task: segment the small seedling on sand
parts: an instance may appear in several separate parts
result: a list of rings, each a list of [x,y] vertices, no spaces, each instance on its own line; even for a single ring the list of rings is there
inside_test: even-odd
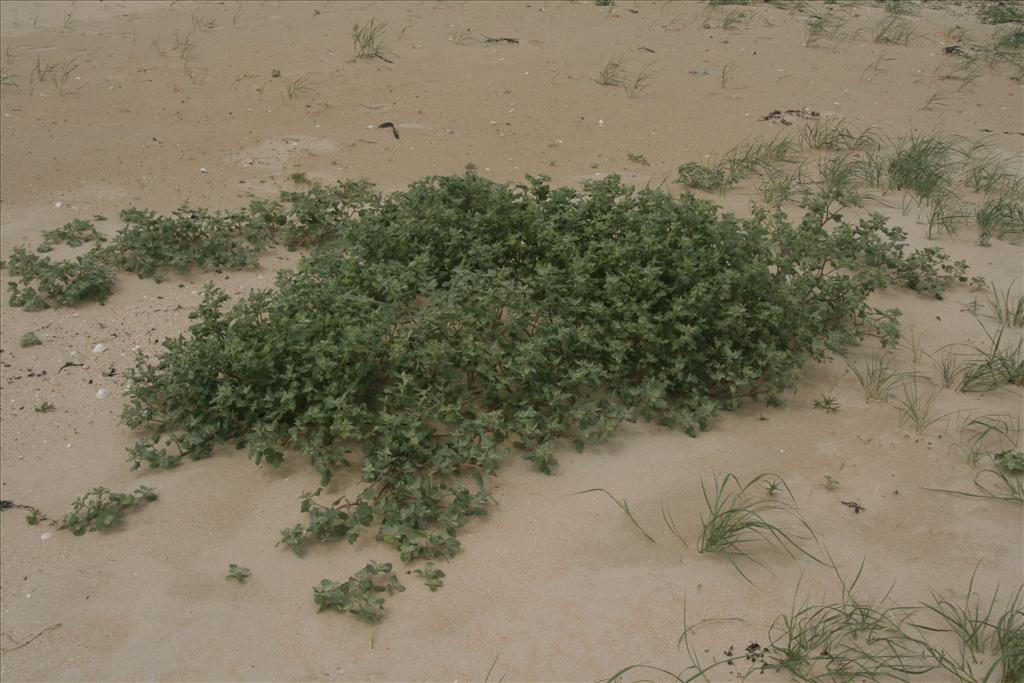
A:
[[[824,478],[823,488],[829,491],[834,491],[838,490],[840,486],[840,482],[836,479],[829,475],[825,475]]]
[[[445,576],[445,572],[438,568],[435,568],[433,562],[428,562],[424,567],[416,569],[413,573],[417,574],[423,578],[426,584],[432,592],[436,592],[439,588],[443,586],[443,580]]]
[[[827,413],[833,414],[839,411],[841,403],[831,395],[823,395],[823,397],[814,401],[814,408],[823,410]]]
[[[251,571],[246,567],[231,563],[229,566],[229,571],[225,578],[228,580],[234,580],[240,583],[245,583],[246,579],[251,576]]]
[[[42,340],[33,332],[27,332],[19,339],[19,344],[21,348],[26,348],[34,346],[42,345]]]
[[[633,153],[627,153],[627,158],[632,162],[642,166],[650,166],[649,162],[643,154]]]
[[[637,530],[648,540],[653,543],[657,543],[640,525],[634,516],[627,503],[624,499],[620,500],[608,491],[602,488],[589,489],[572,495],[578,495],[593,492],[599,492],[603,493],[611,499],[624,513]]]
[[[48,401],[45,401],[41,403],[34,406],[34,411],[40,413],[47,413],[52,412],[57,409],[54,404]]]

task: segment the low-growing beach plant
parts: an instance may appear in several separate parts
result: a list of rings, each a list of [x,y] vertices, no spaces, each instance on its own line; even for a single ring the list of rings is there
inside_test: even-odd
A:
[[[833,396],[829,395],[823,395],[820,399],[816,399],[813,404],[814,408],[823,410],[827,413],[833,414],[837,412],[842,404]]]
[[[73,502],[71,511],[64,516],[59,525],[59,529],[70,529],[75,536],[94,531],[107,531],[116,527],[124,522],[124,511],[139,507],[158,498],[152,487],[141,486],[131,493],[123,493],[113,492],[103,486],[95,488]]]
[[[43,232],[43,241],[37,249],[37,253],[51,251],[55,245],[63,244],[72,247],[78,247],[90,242],[106,242],[106,237],[97,231],[93,224],[88,221],[75,219],[59,228]]]
[[[432,562],[427,562],[423,567],[413,570],[413,573],[417,574],[423,578],[431,592],[435,592],[443,586],[443,580],[446,575],[444,571],[435,567]]]
[[[105,301],[113,291],[115,283],[115,273],[99,250],[95,249],[72,260],[56,261],[28,252],[22,245],[14,248],[7,263],[8,274],[19,278],[20,282],[8,281],[10,306],[23,307],[27,311],[37,311],[52,307],[73,306],[86,301]]]
[[[372,561],[345,582],[336,582],[324,579],[319,587],[314,587],[314,601],[319,611],[330,610],[352,614],[364,621],[375,624],[383,618],[385,599],[378,594],[390,595],[406,590],[393,573],[391,563],[379,563]]]
[[[421,180],[404,191],[381,196],[366,182],[316,186],[228,214],[187,208],[167,217],[134,208],[121,215],[127,226],[87,255],[111,277],[115,267],[145,276],[192,268],[245,267],[274,241],[310,250],[295,269],[280,271],[274,288],[254,291],[228,304],[228,294],[208,285],[187,333],[165,340],[158,354],[139,354],[126,375],[125,425],[144,430],[128,455],[134,466],[166,467],[211,456],[222,443],[243,447],[255,463],[275,468],[294,458],[308,461],[325,487],[339,479],[350,495],[320,503],[321,490],[302,496],[307,521],[283,532],[282,544],[298,550],[310,543],[374,536],[406,560],[449,558],[460,549],[459,529],[490,508],[488,484],[505,458],[518,453],[544,473],[555,471],[557,449],[570,444],[579,449],[609,438],[623,421],[648,420],[696,435],[721,411],[748,401],[776,401],[796,384],[807,361],[828,359],[873,335],[889,348],[899,340],[898,311],[876,309],[868,297],[882,287],[907,286],[934,297],[957,282],[959,272],[940,249],[910,250],[903,232],[876,215],[851,224],[834,197],[804,197],[804,216],[796,223],[761,210],[742,220],[693,195],[627,187],[614,175],[577,189],[553,187],[543,177],[505,186],[471,173]],[[783,144],[730,155],[737,171],[752,158],[785,159]],[[12,275],[25,277],[32,255],[25,250],[8,264]],[[340,584],[324,591],[340,600]]]
[[[714,166],[693,162],[688,162],[679,166],[676,182],[695,189],[710,190],[716,190],[723,189],[737,182],[724,167]]]
[[[42,341],[34,332],[30,331],[22,335],[19,341],[19,346],[22,348],[27,348],[44,344]]]
[[[243,584],[251,575],[251,571],[246,567],[231,563],[229,565],[228,573],[225,578],[228,580],[233,580]]]

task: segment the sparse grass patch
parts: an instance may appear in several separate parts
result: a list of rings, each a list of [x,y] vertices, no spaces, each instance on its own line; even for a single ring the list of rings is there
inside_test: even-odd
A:
[[[873,38],[875,43],[883,44],[908,45],[914,36],[913,29],[909,22],[899,16],[892,15],[880,20],[873,30]]]
[[[290,100],[315,92],[312,82],[308,78],[302,77],[297,77],[296,79],[289,81],[286,87],[287,98]]]
[[[1024,452],[1020,447],[1020,418],[1007,414],[988,414],[977,417],[971,417],[963,424],[962,431],[966,438],[966,444],[963,448],[967,461],[974,465],[984,457],[989,457],[998,465],[1012,474],[1024,474]]]
[[[1024,23],[1024,7],[1019,2],[995,1],[991,1],[981,3],[978,11],[978,17],[981,22],[987,24],[1020,23]]]
[[[946,388],[951,388],[958,385],[960,380],[959,378],[962,371],[958,354],[946,349],[940,349],[937,358],[931,357],[938,373],[941,385]]]
[[[916,14],[919,6],[918,0],[882,0],[883,7],[887,13],[893,16],[906,16]]]
[[[895,151],[890,161],[888,171],[891,187],[900,190],[909,190],[923,200],[929,200],[948,190],[952,183],[959,154],[957,139],[939,134],[912,134],[897,142]]]
[[[1024,386],[1024,338],[1019,337],[1015,343],[1005,335],[1007,328],[1004,324],[993,334],[983,327],[989,340],[988,348],[972,346],[974,352],[963,365],[960,387],[960,391],[988,391],[1004,387],[1008,384],[1018,386]]]
[[[384,34],[387,27],[387,23],[377,22],[376,18],[372,18],[365,24],[354,23],[352,29],[352,39],[354,55],[356,59],[368,59],[377,58],[386,61],[390,61],[387,57],[387,48],[384,42]]]
[[[879,145],[878,137],[870,127],[856,134],[845,123],[844,119],[825,118],[806,125],[800,131],[800,140],[804,147],[813,150],[825,150],[837,152],[849,152],[878,149]]]
[[[986,293],[986,298],[991,317],[1001,326],[1018,327],[1024,327],[1024,295],[1014,291],[1014,282],[1009,285],[1005,291],[1000,290],[992,281]]]
[[[632,98],[639,97],[649,86],[653,75],[650,70],[650,67],[645,67],[642,71],[635,75],[627,78],[623,84],[623,87],[629,97]]]
[[[987,199],[975,208],[974,217],[980,232],[980,237],[983,242],[990,236],[994,236],[998,239],[1018,243],[1024,235],[1024,201],[1007,196],[1000,196]]]
[[[703,479],[701,485],[708,516],[701,516],[702,529],[697,548],[699,553],[723,554],[745,579],[750,580],[736,562],[736,558],[751,559],[751,544],[763,542],[780,547],[795,559],[799,554],[820,562],[814,555],[805,549],[806,540],[783,528],[769,518],[780,517],[794,519],[814,538],[814,534],[799,515],[791,491],[782,478],[769,473],[759,474],[743,485],[731,472],[720,479],[716,475],[713,480],[713,490],[710,495]],[[763,486],[767,482],[775,482],[775,491],[784,490],[789,500],[772,495],[768,499],[754,496],[754,489]]]
[[[927,395],[922,395],[919,390],[918,384],[916,380],[902,384],[903,397],[894,397],[899,404],[898,409],[900,416],[900,426],[910,425],[916,434],[922,434],[929,427],[947,417],[949,413],[938,415],[933,412],[934,404],[938,396],[938,391],[934,390]]]
[[[597,77],[593,80],[603,86],[620,86],[624,84],[625,80],[625,69],[621,61],[613,59],[608,61],[603,64]]]
[[[819,47],[824,40],[836,40],[841,37],[841,32],[847,21],[844,15],[834,12],[812,15],[808,18],[805,33],[805,47]]]
[[[867,360],[863,369],[847,359],[847,364],[854,375],[864,390],[866,401],[884,401],[891,397],[893,390],[915,375],[912,373],[898,372],[891,367],[886,356],[877,356]]]
[[[678,174],[676,182],[691,188],[713,191],[723,189],[730,186],[736,182],[723,166],[711,166],[694,162],[688,162],[678,167]]]

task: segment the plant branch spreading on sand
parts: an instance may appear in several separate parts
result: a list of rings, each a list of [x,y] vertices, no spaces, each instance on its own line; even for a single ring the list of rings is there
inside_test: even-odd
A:
[[[321,505],[318,490],[302,497],[309,522],[283,531],[282,542],[300,551],[304,543],[358,538],[370,530],[406,561],[449,557],[459,550],[458,528],[489,509],[488,481],[508,454],[517,452],[546,474],[556,469],[556,445],[563,439],[579,448],[608,438],[623,421],[649,420],[697,435],[719,411],[749,400],[777,401],[809,360],[823,360],[873,335],[890,347],[899,342],[898,311],[873,309],[867,297],[878,288],[900,284],[937,297],[963,274],[939,248],[909,252],[903,232],[876,216],[853,225],[842,220],[834,196],[808,198],[801,223],[759,210],[750,220],[722,214],[712,202],[655,190],[634,190],[613,176],[578,189],[550,187],[543,177],[509,187],[472,174],[428,178],[385,197],[363,182],[313,187],[230,214],[180,213],[169,219],[134,210],[131,225],[104,248],[104,259],[144,276],[158,273],[150,251],[161,234],[178,235],[180,248],[198,249],[186,224],[233,236],[243,246],[220,253],[243,265],[272,240],[312,249],[296,269],[279,272],[276,289],[253,292],[227,307],[228,294],[209,285],[188,333],[165,340],[159,357],[138,356],[129,376],[123,423],[148,432],[129,452],[134,467],[169,467],[210,456],[225,441],[246,448],[254,463],[279,467],[288,457],[308,459],[326,485],[353,486],[359,493]],[[211,254],[191,253],[170,262],[177,268],[215,265]]]

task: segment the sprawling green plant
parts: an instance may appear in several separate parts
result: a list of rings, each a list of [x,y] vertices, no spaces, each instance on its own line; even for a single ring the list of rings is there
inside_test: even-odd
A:
[[[53,261],[48,257],[35,255],[19,245],[13,250],[7,265],[10,274],[20,278],[20,282],[9,281],[10,305],[30,311],[37,311],[52,307],[72,305],[91,300],[104,302],[113,291],[115,283],[114,271],[108,266],[99,249],[94,249],[74,260]]]
[[[125,225],[117,234],[106,251],[105,257],[118,268],[135,273],[142,278],[153,277],[159,280],[162,274],[171,269],[183,273],[194,267],[239,269],[256,265],[258,255],[270,242],[276,214],[268,220],[266,215],[257,210],[243,211],[229,214],[211,213],[205,210],[184,207],[173,212],[172,216],[159,216],[153,211],[134,209],[123,210],[120,216]]]
[[[321,581],[321,587],[314,587],[314,601],[322,612],[329,609],[353,614],[363,620],[372,623],[378,622],[383,618],[385,598],[376,596],[380,593],[392,594],[406,590],[394,574],[390,563],[378,563],[372,561],[345,582],[336,582],[325,579]]]
[[[73,502],[71,511],[62,518],[59,528],[71,530],[74,535],[82,535],[89,531],[107,531],[121,525],[124,511],[141,506],[157,499],[157,495],[151,487],[141,486],[131,493],[123,493],[113,492],[103,486],[95,488]]]
[[[52,251],[54,245],[63,244],[73,247],[77,247],[89,242],[103,242],[107,239],[95,229],[92,223],[79,219],[74,220],[57,229],[43,232],[44,241],[36,248],[39,253]]]
[[[556,442],[564,438],[579,447],[609,437],[623,420],[649,419],[697,435],[720,408],[731,409],[746,397],[776,399],[795,383],[805,361],[825,358],[874,333],[891,346],[898,340],[897,311],[876,311],[866,301],[872,290],[899,282],[936,295],[952,280],[939,250],[907,254],[902,232],[877,217],[850,226],[828,198],[808,203],[804,221],[794,226],[780,213],[743,220],[720,213],[710,202],[653,190],[634,191],[614,176],[577,190],[551,187],[540,178],[512,188],[471,175],[429,178],[387,197],[354,191],[359,209],[327,212],[315,193],[308,195],[311,209],[288,216],[298,234],[308,227],[317,246],[295,270],[279,273],[276,290],[253,292],[228,309],[226,293],[208,286],[188,334],[166,340],[159,358],[136,358],[123,422],[150,431],[129,453],[133,464],[158,467],[210,456],[218,443],[234,441],[257,462],[278,466],[289,456],[308,458],[326,486],[340,469],[358,464],[361,493],[326,506],[314,502],[319,490],[303,497],[308,523],[283,531],[282,542],[298,550],[307,542],[356,538],[375,525],[377,538],[397,547],[403,560],[449,556],[458,550],[457,530],[472,516],[486,513],[488,498],[484,483],[508,452],[517,451],[546,473],[554,470]],[[332,225],[332,239],[322,239],[307,217]]]

